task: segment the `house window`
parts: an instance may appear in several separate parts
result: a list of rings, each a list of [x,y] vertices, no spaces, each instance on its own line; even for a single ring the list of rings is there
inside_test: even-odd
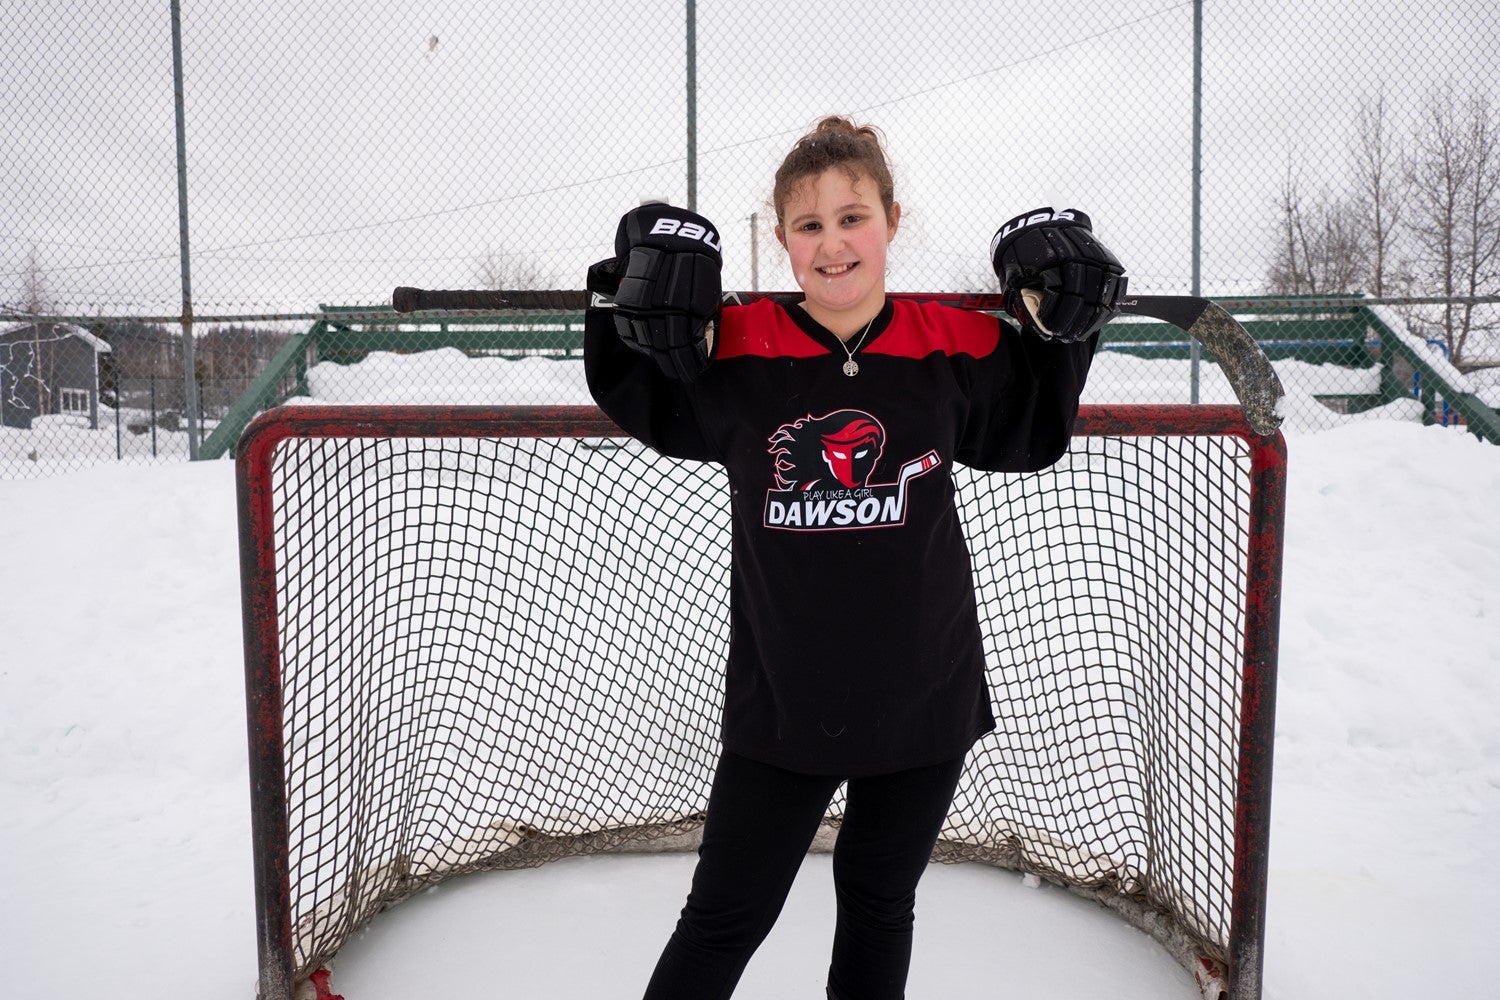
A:
[[[62,413],[69,413],[88,414],[90,410],[90,394],[88,390],[62,388],[60,392],[60,404]]]

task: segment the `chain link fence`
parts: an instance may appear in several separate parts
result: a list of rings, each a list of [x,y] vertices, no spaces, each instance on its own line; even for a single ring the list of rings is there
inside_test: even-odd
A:
[[[892,291],[959,291],[992,288],[987,241],[1002,220],[1037,205],[1082,207],[1128,268],[1135,293],[1202,294],[1230,301],[1267,345],[1289,390],[1288,426],[1309,430],[1368,415],[1485,425],[1500,397],[1500,11],[1482,2],[1101,2],[812,5],[770,0],[736,5],[573,0],[550,4],[354,0],[341,4],[41,0],[0,13],[0,121],[0,477],[46,474],[97,462],[225,454],[246,414],[289,398],[488,402],[585,402],[572,316],[437,317],[416,326],[383,314],[393,286],[579,288],[588,263],[609,255],[618,215],[647,197],[694,206],[724,235],[726,288],[792,289],[768,200],[774,168],[792,141],[827,112],[877,124],[886,136],[905,213],[889,264]],[[1169,329],[1113,327],[1090,386],[1090,401],[1227,401],[1227,387]]]

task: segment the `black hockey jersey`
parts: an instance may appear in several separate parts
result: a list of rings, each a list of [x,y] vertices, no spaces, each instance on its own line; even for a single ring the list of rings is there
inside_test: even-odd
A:
[[[846,350],[838,338],[797,306],[763,300],[722,310],[716,361],[691,385],[666,379],[651,360],[619,342],[608,309],[590,310],[586,324],[586,372],[595,401],[622,429],[666,456],[722,464],[728,471],[732,513],[731,626],[722,732],[727,750],[800,772],[857,776],[907,769],[957,757],[994,726],[968,553],[955,505],[952,471],[955,461],[985,470],[1032,471],[1053,464],[1066,450],[1097,338],[1073,345],[1041,341],[985,314],[889,298],[855,353],[858,374],[845,375]]]

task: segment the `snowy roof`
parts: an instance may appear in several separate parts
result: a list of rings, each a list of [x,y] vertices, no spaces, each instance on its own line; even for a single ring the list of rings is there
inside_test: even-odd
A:
[[[92,346],[96,353],[103,353],[112,352],[112,348],[107,342],[83,328],[67,324],[50,324],[51,329],[65,336],[77,337]],[[0,339],[5,339],[21,331],[31,329],[31,325],[21,325],[0,331]]]

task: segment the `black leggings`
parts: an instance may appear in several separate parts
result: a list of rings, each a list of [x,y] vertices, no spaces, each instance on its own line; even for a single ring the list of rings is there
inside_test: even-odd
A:
[[[794,773],[727,752],[721,756],[711,791],[699,859],[686,905],[648,985],[645,1000],[728,1000],[750,958],[775,923],[803,858],[841,778]],[[838,913],[826,992],[834,1000],[900,1000],[904,994],[911,953],[915,892],[949,808],[963,764],[963,757],[936,765],[848,781],[847,803],[832,861]]]

